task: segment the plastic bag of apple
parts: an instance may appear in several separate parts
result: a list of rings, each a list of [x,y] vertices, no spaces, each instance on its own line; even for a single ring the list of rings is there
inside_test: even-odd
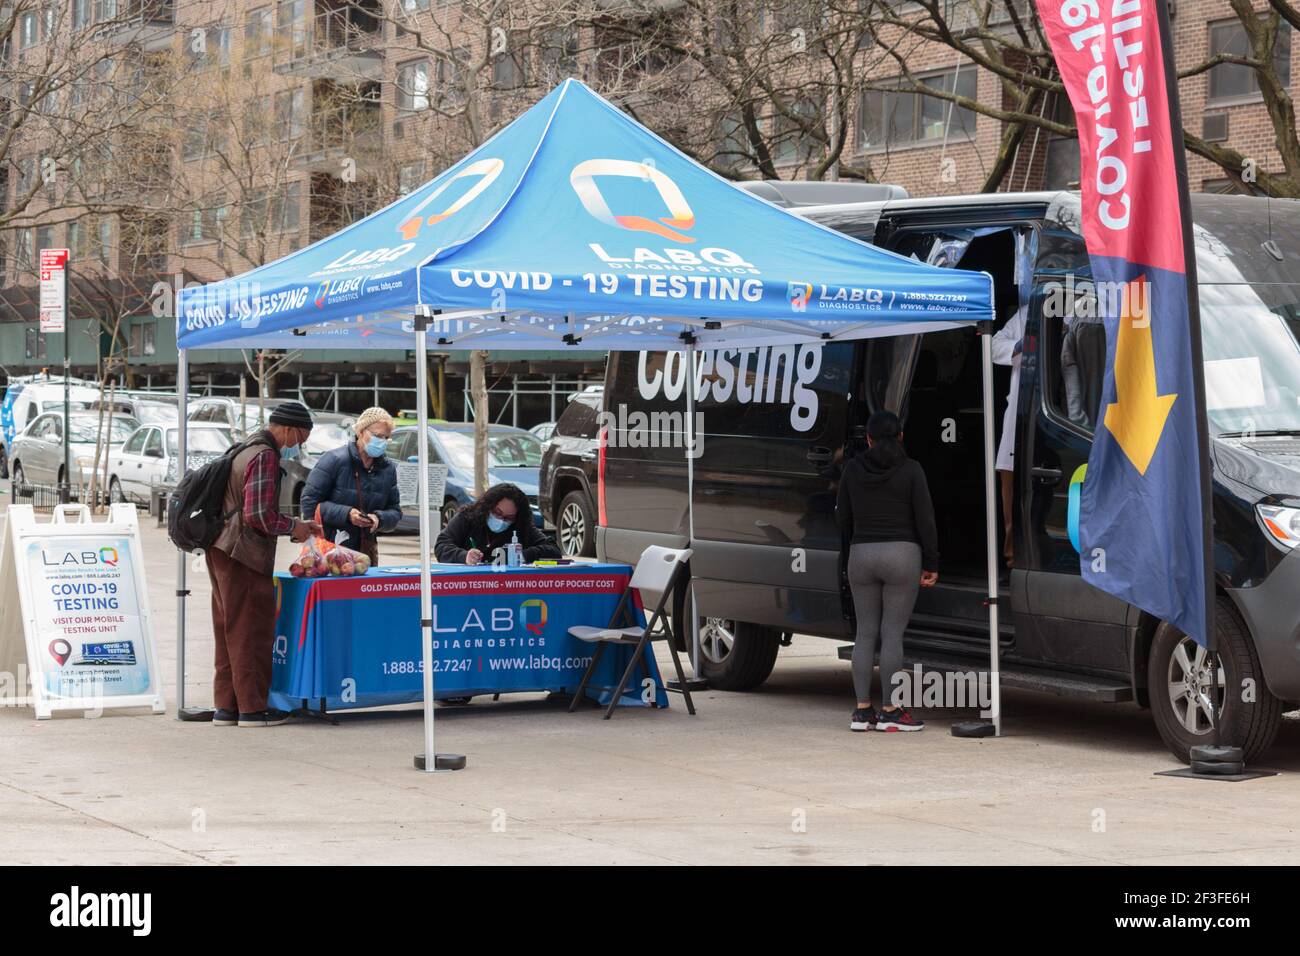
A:
[[[364,574],[372,567],[369,556],[321,538],[312,538],[301,550],[297,560],[289,566],[290,573],[295,577],[317,578],[331,576],[355,576]]]

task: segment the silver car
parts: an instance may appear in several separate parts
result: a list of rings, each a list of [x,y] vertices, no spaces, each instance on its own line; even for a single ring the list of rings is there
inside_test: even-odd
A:
[[[15,438],[11,448],[11,473],[14,498],[30,494],[29,486],[34,484],[55,486],[62,482],[64,465],[63,416],[61,412],[43,413],[31,421],[20,435]],[[69,418],[70,432],[69,455],[71,466],[71,484],[75,487],[90,482],[95,462],[96,444],[101,425],[100,415],[77,412]],[[111,456],[140,425],[135,418],[115,417],[103,420],[104,440]]]

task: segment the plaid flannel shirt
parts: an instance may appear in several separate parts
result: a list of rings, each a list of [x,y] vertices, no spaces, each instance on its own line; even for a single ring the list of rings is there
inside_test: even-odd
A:
[[[245,474],[243,517],[245,524],[268,535],[277,536],[290,533],[294,526],[294,519],[278,512],[277,492],[278,488],[278,458],[270,448],[256,456],[249,464]]]

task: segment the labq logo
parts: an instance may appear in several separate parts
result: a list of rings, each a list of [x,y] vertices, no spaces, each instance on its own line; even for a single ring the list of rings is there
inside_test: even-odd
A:
[[[470,164],[441,184],[411,210],[411,215],[397,227],[404,240],[414,240],[426,223],[431,226],[455,214],[477,198],[500,174],[504,168],[504,160],[497,158],[486,158]],[[425,217],[423,211],[440,196],[455,182],[470,177],[478,177],[478,181],[457,199],[441,211]]]
[[[318,288],[314,301],[316,308],[323,308],[327,300],[331,295],[338,296],[359,291],[364,277],[353,277],[323,281]]]
[[[526,629],[535,634],[540,636],[547,622],[547,605],[542,599],[530,599],[523,602],[520,607],[521,619],[525,625]],[[535,621],[530,620],[530,617],[536,617]],[[531,613],[530,608],[536,609]]]
[[[116,548],[109,546],[104,546],[97,551],[65,552],[61,553],[42,550],[42,563],[48,567],[59,567],[69,565],[90,565],[101,564],[114,567],[118,564],[119,554]]]
[[[694,214],[681,190],[673,180],[656,168],[646,163],[611,159],[589,159],[573,167],[569,182],[586,210],[592,217],[605,224],[633,231],[648,232],[674,242],[693,243],[696,239],[677,230],[691,230],[695,224]],[[610,208],[596,183],[596,177],[629,177],[648,181],[655,187],[669,215],[655,219],[635,214],[616,215]]]

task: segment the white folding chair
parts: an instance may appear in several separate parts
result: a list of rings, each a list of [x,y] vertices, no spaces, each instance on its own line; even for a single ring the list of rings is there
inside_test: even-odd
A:
[[[603,720],[611,717],[638,663],[644,662],[648,675],[650,671],[649,647],[654,640],[667,640],[689,715],[694,715],[695,711],[683,670],[666,608],[675,589],[685,585],[685,563],[691,556],[691,549],[670,549],[652,545],[645,549],[636,565],[630,583],[606,627],[580,626],[570,627],[569,633],[580,640],[598,645],[569,707],[571,713],[583,697],[607,645],[635,645],[635,649],[606,709]],[[629,603],[634,589],[660,592],[659,602],[645,627],[626,623],[634,618]]]

